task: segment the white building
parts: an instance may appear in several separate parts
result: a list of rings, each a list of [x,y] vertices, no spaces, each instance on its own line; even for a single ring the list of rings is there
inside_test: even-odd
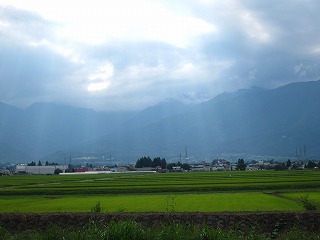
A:
[[[21,165],[17,165],[16,168],[16,172],[22,174],[54,174],[55,169],[59,169],[63,171],[64,172],[68,167],[68,165],[59,165],[41,166],[33,166]]]

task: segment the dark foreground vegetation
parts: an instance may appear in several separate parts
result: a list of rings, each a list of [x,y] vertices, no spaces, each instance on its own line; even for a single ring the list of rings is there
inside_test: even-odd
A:
[[[161,239],[182,239],[186,240],[190,239],[194,240],[199,239],[257,239],[261,240],[268,239],[297,239],[301,240],[306,239],[311,240],[320,238],[320,234],[316,232],[312,232],[294,227],[286,231],[281,231],[281,229],[277,228],[270,232],[263,232],[257,228],[252,228],[248,231],[244,231],[240,229],[234,230],[229,230],[218,228],[213,228],[203,225],[187,225],[176,223],[154,226],[144,226],[134,221],[122,221],[120,222],[111,222],[106,225],[92,222],[85,226],[76,228],[74,227],[60,227],[56,225],[52,225],[44,230],[27,230],[19,232],[12,232],[0,227],[0,239],[7,240],[13,239],[18,240],[23,240],[27,239],[40,240],[44,239],[49,240],[61,239],[68,240],[79,239],[77,240],[93,239],[97,240],[108,239],[138,240]]]
[[[102,213],[43,213],[39,214],[5,213],[0,213],[0,239],[93,239],[97,240],[102,239],[177,239],[280,239],[320,239],[320,212],[270,212],[268,213],[129,213],[106,214]]]

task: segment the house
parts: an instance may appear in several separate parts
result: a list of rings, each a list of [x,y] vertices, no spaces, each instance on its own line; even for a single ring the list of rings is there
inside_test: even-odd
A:
[[[248,164],[250,165],[246,166],[246,170],[250,170],[248,171],[253,170],[261,170],[261,166],[258,164]]]
[[[211,170],[211,169],[210,165],[200,164],[193,164],[195,165],[191,165],[191,172],[210,172]]]
[[[120,166],[116,168],[115,171],[116,172],[125,172],[129,169],[128,168],[124,166]]]
[[[147,172],[152,171],[155,169],[151,167],[143,167],[141,168],[136,168],[136,171],[144,171],[142,172],[146,171]]]
[[[213,171],[226,171],[227,169],[223,166],[212,166],[211,169]]]
[[[11,175],[10,171],[6,169],[0,169],[0,176],[7,176]]]
[[[228,171],[232,170],[232,167],[229,161],[222,159],[217,159],[212,162],[212,165],[211,170],[214,171]]]
[[[89,168],[85,167],[80,167],[78,168],[74,168],[74,172],[85,172],[89,171]]]
[[[182,170],[181,166],[173,166],[172,169],[174,172],[182,172]]]

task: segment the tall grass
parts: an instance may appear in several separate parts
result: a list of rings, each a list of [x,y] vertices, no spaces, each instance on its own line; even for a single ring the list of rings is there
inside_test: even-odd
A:
[[[91,239],[98,240],[111,239],[134,240],[148,240],[146,239],[165,240],[169,239],[176,240],[181,239],[185,240],[210,239],[233,239],[257,239],[261,240],[280,239],[297,239],[301,240],[308,239],[320,239],[320,233],[311,232],[307,232],[303,230],[294,228],[284,233],[279,233],[275,235],[260,232],[254,229],[248,232],[232,230],[213,229],[206,226],[188,225],[173,223],[169,225],[163,225],[151,227],[145,227],[133,221],[124,221],[122,222],[111,222],[106,225],[93,222],[86,227],[74,228],[62,228],[54,225],[44,230],[29,230],[21,232],[11,233],[0,227],[0,240],[24,240],[28,239],[37,240],[62,240],[60,239],[69,240],[77,239],[80,240],[87,240]]]
[[[99,200],[95,205],[91,207],[91,212],[99,213],[103,212],[103,208]]]

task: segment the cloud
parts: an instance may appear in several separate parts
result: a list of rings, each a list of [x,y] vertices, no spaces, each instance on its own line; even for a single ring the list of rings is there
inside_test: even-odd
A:
[[[110,85],[110,78],[112,78],[113,77],[114,69],[113,65],[110,63],[106,63],[99,67],[95,73],[89,75],[88,78],[90,82],[89,81],[88,87],[88,91],[101,91],[107,89]]]
[[[2,8],[0,4],[0,14],[1,18],[0,23],[0,28],[1,32],[7,36],[16,40],[20,38],[20,41],[29,41],[33,39],[41,39],[45,36],[52,36],[53,24],[48,21],[44,19],[38,14],[31,12],[15,8],[10,6],[8,7],[3,7]]]
[[[295,81],[315,80],[320,78],[320,43],[319,14],[320,2],[315,0],[303,1],[294,1],[282,0],[273,5],[269,1],[237,0],[187,0],[182,3],[167,0],[113,1],[91,1],[87,0],[75,1],[37,1],[3,0],[0,7],[0,100],[19,106],[26,106],[36,101],[53,101],[102,110],[134,110],[143,108],[169,98],[176,98],[191,102],[204,101],[224,91],[230,91],[253,86],[268,88],[277,87]]]
[[[247,87],[251,84],[269,88],[279,86],[294,81],[302,81],[319,79],[319,66],[316,62],[317,55],[315,50],[317,45],[316,42],[319,37],[319,28],[315,22],[320,21],[319,17],[314,9],[320,7],[318,1],[310,1],[306,4],[302,1],[281,1],[276,4],[271,4],[267,1],[226,1],[226,3],[221,5],[216,1],[210,1],[211,6],[218,8],[220,14],[204,14],[207,20],[215,22],[219,30],[219,36],[213,40],[211,39],[204,41],[203,48],[209,58],[226,58],[234,62],[233,66],[223,73],[223,78],[232,82],[234,87]],[[293,70],[296,65],[301,63],[306,64],[312,67],[312,71],[310,71],[304,76],[296,75]],[[255,78],[249,77],[251,71],[255,71]],[[229,20],[225,21],[221,21],[225,15]]]
[[[5,26],[0,29],[0,74],[1,80],[0,95],[2,100],[14,103],[20,105],[26,105],[40,99],[44,100],[51,87],[60,82],[63,77],[72,67],[66,58],[60,54],[51,47],[44,44],[34,44],[34,43],[51,36],[50,30],[51,24],[43,20],[37,15],[27,12],[11,8],[2,8],[0,12],[1,19]]]
[[[177,14],[164,6],[161,2],[152,0],[144,0],[134,1],[128,0],[106,1],[99,1],[81,0],[80,2],[75,0],[64,1],[58,0],[53,5],[51,1],[45,0],[40,3],[36,0],[29,0],[28,3],[18,0],[3,1],[8,4],[13,4],[24,9],[36,11],[44,18],[51,21],[56,21],[60,23],[57,30],[59,35],[77,42],[89,44],[101,44],[105,42],[116,41],[120,39],[127,39],[131,41],[136,41],[143,40],[164,42],[178,46],[184,47],[194,35],[214,31],[214,26],[201,19],[186,15]]]

